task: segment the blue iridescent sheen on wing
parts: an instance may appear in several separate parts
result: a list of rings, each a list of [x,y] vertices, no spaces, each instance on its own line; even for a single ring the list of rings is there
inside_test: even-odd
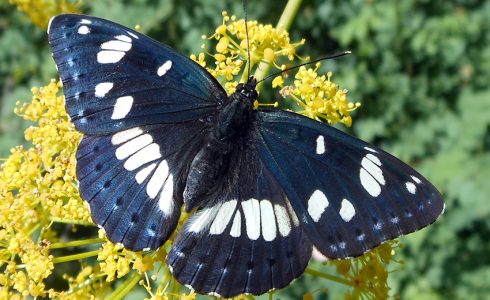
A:
[[[153,40],[133,30],[109,21],[89,16],[65,14],[53,18],[48,29],[49,39],[54,57],[63,83],[67,111],[78,130],[90,134],[108,133],[126,129],[143,124],[166,123],[192,120],[214,113],[219,102],[226,100],[226,95],[221,87],[207,71],[191,60],[176,51]],[[119,100],[121,110],[115,111]]]
[[[253,132],[252,139],[237,143],[241,145],[230,159],[232,165],[224,176],[217,193],[210,195],[213,199],[188,220],[180,231],[168,256],[167,261],[176,279],[183,284],[192,286],[197,292],[230,297],[244,293],[258,295],[274,289],[280,289],[302,274],[311,256],[312,244],[295,215],[284,192],[272,174],[265,168],[257,151],[257,141]]]
[[[189,157],[193,157],[202,145],[202,122],[192,121],[184,124],[168,124],[148,125],[109,135],[86,135],[80,144],[77,154],[77,175],[81,196],[89,204],[93,220],[104,228],[109,239],[116,243],[121,243],[127,248],[135,250],[155,249],[161,246],[175,229],[180,214],[182,187],[179,178],[187,172]],[[145,162],[133,160],[139,153],[145,153]]]
[[[342,258],[358,256],[373,248],[383,242],[422,228],[434,222],[444,209],[444,203],[437,189],[419,173],[396,158],[380,149],[324,124],[296,114],[279,110],[265,110],[259,112],[257,120],[260,124],[260,154],[265,166],[272,172],[284,190],[314,245],[326,256],[332,258]]]

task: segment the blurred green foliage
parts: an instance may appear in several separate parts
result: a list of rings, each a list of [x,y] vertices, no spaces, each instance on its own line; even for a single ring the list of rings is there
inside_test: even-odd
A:
[[[333,70],[336,82],[349,90],[351,99],[364,104],[354,115],[353,134],[382,147],[415,167],[438,187],[446,199],[447,210],[443,217],[427,229],[403,238],[405,246],[399,258],[405,261],[404,270],[391,273],[391,288],[403,299],[485,299],[490,293],[490,195],[490,69],[490,2],[481,0],[407,0],[401,1],[379,0],[375,1],[357,0],[342,1],[304,0],[290,31],[293,40],[308,39],[300,55],[315,57],[348,49],[354,52],[349,57],[323,63],[324,71]],[[0,2],[0,157],[7,157],[9,147],[23,143],[22,131],[27,125],[12,114],[16,100],[29,101],[31,86],[46,84],[56,73],[49,51],[45,32],[31,24],[28,18],[5,1]],[[226,10],[241,17],[243,12],[241,1],[192,0],[188,1],[146,0],[85,1],[82,9],[86,13],[110,19],[131,27],[140,24],[144,33],[187,54],[200,52],[201,34],[209,34],[221,21],[221,11]],[[275,24],[286,1],[257,1],[249,0],[249,18]],[[305,291],[325,286],[321,279],[304,277],[287,293],[300,296]],[[317,293],[317,298],[325,298],[326,293]],[[336,287],[329,286],[334,296]]]

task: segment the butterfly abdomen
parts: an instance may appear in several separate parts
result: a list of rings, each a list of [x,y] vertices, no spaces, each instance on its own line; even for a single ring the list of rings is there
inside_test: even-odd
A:
[[[204,199],[209,198],[215,191],[219,191],[220,187],[218,183],[222,181],[223,174],[227,174],[230,164],[231,154],[239,142],[249,132],[255,115],[253,109],[253,102],[257,94],[255,90],[255,85],[241,84],[233,94],[229,97],[227,102],[218,113],[208,133],[203,146],[193,159],[189,169],[184,191],[183,196],[186,211],[189,211],[196,207],[200,207]]]

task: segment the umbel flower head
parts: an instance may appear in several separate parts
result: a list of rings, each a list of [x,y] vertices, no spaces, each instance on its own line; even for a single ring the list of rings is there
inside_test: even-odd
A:
[[[28,16],[32,23],[44,29],[47,27],[49,19],[54,15],[62,13],[77,13],[82,5],[81,0],[72,1],[68,0],[9,0],[10,3],[17,6],[18,10],[22,11]]]
[[[20,147],[13,148],[9,157],[3,161],[0,171],[0,299],[18,299],[30,296],[69,299],[101,299],[108,296],[117,300],[129,294],[138,286],[148,293],[148,299],[195,299],[196,294],[179,285],[172,277],[164,259],[173,241],[173,236],[157,251],[133,252],[108,241],[103,231],[96,228],[91,219],[89,210],[79,195],[75,171],[75,153],[82,135],[73,128],[65,111],[60,83],[54,80],[44,87],[32,89],[33,98],[29,104],[19,104],[15,112],[34,124],[25,131],[25,138],[33,144],[27,149]],[[307,116],[332,123],[340,122],[351,126],[350,112],[359,105],[348,102],[346,91],[339,89],[331,80],[332,74],[318,74],[318,65],[313,68],[303,67],[297,70],[292,83],[288,85],[286,75],[280,75],[271,84],[285,97],[293,99],[297,105],[289,108]],[[397,243],[389,242],[357,259],[340,261],[327,261],[323,263],[335,267],[336,272],[328,273],[320,266],[308,268],[305,275],[325,279],[325,286],[336,283],[347,286],[346,299],[369,299],[386,298],[389,290],[386,282],[388,273],[387,267],[391,260]],[[223,13],[223,22],[210,38],[216,41],[215,51],[207,51],[191,57],[203,66],[207,65],[206,56],[213,58],[209,72],[218,78],[230,94],[240,80],[244,81],[248,75],[245,22]],[[305,42],[290,43],[288,32],[250,20],[248,24],[250,49],[250,68],[259,72],[262,63],[272,64],[279,69],[284,68],[280,61],[292,62],[297,58],[296,49]],[[304,299],[309,299],[323,290],[305,291]],[[180,224],[186,219],[183,213]]]
[[[230,16],[223,11],[223,22],[209,38],[217,41],[215,48],[215,53],[203,52],[196,56],[191,54],[191,58],[206,68],[206,54],[214,59],[214,67],[207,67],[208,71],[220,80],[229,94],[234,91],[239,81],[246,81],[248,75],[248,45],[250,50],[250,66],[252,70],[256,67],[256,75],[261,73],[261,63],[270,64],[280,70],[286,68],[286,63],[290,63],[296,58],[305,62],[297,53],[297,48],[304,44],[304,40],[297,42],[291,42],[287,31],[268,25],[260,24],[256,21],[248,21],[246,27],[244,20],[236,20],[235,16]],[[285,84],[289,73],[283,73],[275,78],[272,82],[272,88],[278,89],[282,98],[291,98],[299,108],[294,111],[314,119],[326,121],[331,124],[342,123],[350,127],[353,121],[349,113],[359,107],[360,103],[353,103],[348,101],[346,90],[341,89],[331,81],[332,73],[317,74],[321,63],[317,63],[314,68],[300,67],[295,75],[293,84]],[[247,43],[247,28],[249,38]],[[203,36],[204,40],[209,37]],[[205,44],[201,47],[206,49]]]

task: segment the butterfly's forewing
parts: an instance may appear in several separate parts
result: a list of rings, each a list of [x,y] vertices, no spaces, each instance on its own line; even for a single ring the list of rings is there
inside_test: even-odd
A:
[[[234,150],[229,171],[225,176],[219,193],[213,195],[214,199],[190,218],[179,232],[172,249],[168,256],[167,261],[176,279],[183,284],[190,286],[199,293],[208,293],[229,297],[244,293],[258,295],[273,289],[280,289],[302,274],[311,255],[311,243],[302,228],[285,194],[272,173],[267,170],[258,155],[255,134],[252,138]]]
[[[211,113],[215,110],[217,103],[227,98],[225,92],[212,76],[204,69],[183,55],[133,30],[106,20],[89,16],[66,14],[54,17],[50,22],[48,29],[49,41],[63,84],[67,111],[78,130],[89,134],[110,133],[145,124],[167,123],[193,120]]]
[[[412,232],[433,223],[444,210],[444,203],[439,193],[433,185],[413,169],[391,155],[379,149],[334,128],[300,115],[278,110],[265,110],[258,113],[258,123],[260,123],[260,142],[259,151],[262,160],[283,188],[308,236],[316,247],[329,258],[342,258],[358,256],[387,240]]]
[[[226,97],[224,90],[209,73],[191,60],[171,49],[137,32],[112,22],[94,17],[68,14],[55,17],[50,21],[48,31],[49,39],[63,85],[66,109],[77,129],[85,134],[77,153],[77,174],[81,196],[89,203],[93,220],[105,229],[109,240],[119,242],[129,249],[138,250],[146,248],[154,249],[162,245],[175,228],[179,217],[182,200],[183,179],[192,158],[200,148],[211,118],[218,106]]]

